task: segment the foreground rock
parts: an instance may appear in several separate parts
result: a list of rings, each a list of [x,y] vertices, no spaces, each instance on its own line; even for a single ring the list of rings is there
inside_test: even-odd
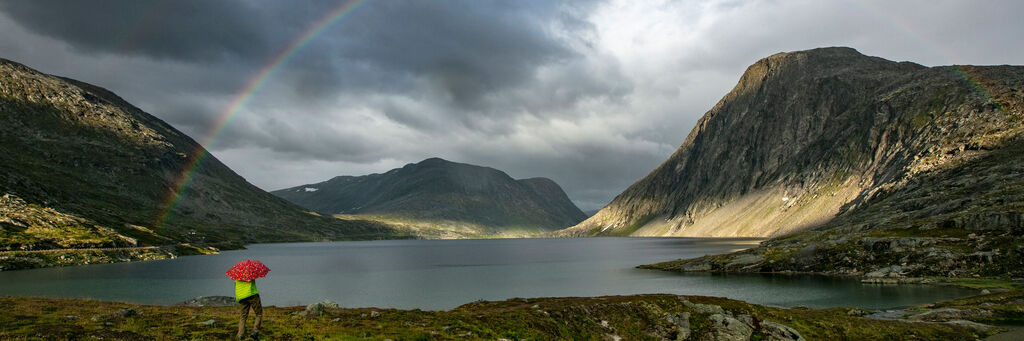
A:
[[[576,298],[513,299],[497,302],[477,301],[448,311],[432,311],[360,308],[339,308],[331,302],[318,302],[305,307],[264,307],[264,338],[276,340],[314,339],[400,339],[561,340],[575,339],[642,340],[803,340],[868,339],[972,340],[995,333],[987,324],[992,320],[1017,321],[1020,315],[1013,310],[1021,307],[999,302],[1014,302],[1024,296],[1021,292],[1012,291],[919,308],[916,313],[959,311],[970,311],[984,305],[990,315],[949,315],[963,320],[924,323],[905,320],[883,320],[850,316],[847,309],[771,308],[722,298],[668,295],[647,295]],[[5,327],[0,333],[0,339],[227,339],[232,337],[237,324],[237,307],[145,306],[83,300],[2,297],[0,301],[0,321]],[[97,316],[93,319],[82,319],[74,316]]]
[[[237,303],[233,297],[227,296],[200,296],[178,304],[179,305],[194,307],[215,307],[236,306]]]
[[[328,300],[321,302],[317,302],[306,306],[304,310],[296,312],[294,315],[296,317],[318,317],[323,315],[326,309],[335,309],[339,308],[338,304]]]

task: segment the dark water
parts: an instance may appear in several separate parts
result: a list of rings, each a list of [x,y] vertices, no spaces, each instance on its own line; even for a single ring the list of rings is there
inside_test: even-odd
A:
[[[733,251],[749,247],[754,241],[681,238],[584,238],[578,239],[428,240],[271,244],[250,245],[248,250],[230,251],[218,255],[185,257],[169,260],[0,272],[0,296],[78,297],[144,303],[171,304],[204,295],[233,295],[233,283],[223,273],[235,262],[245,259],[260,259],[272,269],[267,278],[256,280],[263,302],[268,305],[300,305],[328,299],[347,307],[388,307],[433,310],[448,309],[476,300],[500,300],[517,297],[587,296],[662,293],[727,297],[765,305],[818,307],[851,306],[873,309],[905,306],[964,296],[974,292],[950,287],[866,285],[856,281],[813,276],[684,274],[636,269],[636,265]]]

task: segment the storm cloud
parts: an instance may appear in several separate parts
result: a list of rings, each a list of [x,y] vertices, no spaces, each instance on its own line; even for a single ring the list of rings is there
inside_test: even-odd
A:
[[[679,146],[697,119],[734,85],[747,65],[773,53],[827,46],[851,46],[866,54],[930,65],[961,64],[1022,64],[1024,49],[1018,37],[1024,26],[1014,15],[1024,10],[1020,1],[956,2],[912,1],[625,1],[505,1],[453,0],[449,1],[365,1],[300,48],[253,95],[218,138],[206,144],[213,154],[256,185],[268,190],[321,181],[337,175],[359,175],[383,171],[431,157],[495,167],[519,178],[542,176],[556,180],[582,209],[597,209],[663,161]],[[328,13],[349,2],[329,1],[256,2],[248,1],[0,1],[0,56],[52,73],[103,86],[203,142],[236,95],[279,54]]]
[[[262,27],[271,20],[265,12],[254,7],[252,2],[236,1],[230,2],[194,0],[176,1],[167,0],[153,1],[117,0],[95,2],[81,1],[40,0],[36,1],[4,1],[0,7],[12,19],[34,32],[63,41],[82,53],[103,53],[128,54],[152,58],[201,62],[246,59],[250,57],[261,57],[269,49],[271,41]]]

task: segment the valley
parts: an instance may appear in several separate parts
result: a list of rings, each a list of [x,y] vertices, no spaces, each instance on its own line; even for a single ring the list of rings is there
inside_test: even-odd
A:
[[[572,297],[473,302],[447,311],[328,307],[311,316],[295,305],[269,308],[271,337],[558,338],[725,338],[826,339],[840,336],[972,340],[999,332],[997,325],[1020,323],[1024,251],[1019,241],[1024,231],[1024,66],[926,66],[862,55],[851,48],[825,48],[774,54],[751,65],[734,88],[703,116],[675,154],[588,219],[556,182],[546,178],[515,179],[498,169],[431,158],[380,173],[335,178],[267,193],[246,181],[185,134],[100,87],[39,72],[13,61],[0,61],[0,271],[209,255],[202,263],[252,244],[285,243],[261,259],[314,259],[313,254],[329,254],[320,269],[343,264],[365,275],[377,270],[392,275],[413,269],[416,277],[394,280],[400,283],[457,278],[519,276],[506,282],[559,295],[570,287],[539,290],[527,280],[546,271],[553,278],[585,278],[579,271],[596,271],[590,289],[605,280],[631,284],[616,290],[636,295]],[[221,338],[230,313],[227,308],[187,308],[81,300],[3,297],[14,310],[0,313],[0,337]],[[656,294],[678,290],[678,280],[695,273],[723,276],[827,275],[854,282],[852,288],[887,291],[886,286],[945,285],[984,291],[980,295],[897,307],[896,313],[853,307],[772,307],[723,298]],[[315,242],[354,240],[521,238],[538,237],[661,237],[679,247],[630,249],[630,243],[608,238],[575,252],[561,239],[522,239],[522,244],[468,244],[471,251],[450,251],[459,258],[432,260],[431,243],[327,246]],[[730,245],[725,237],[768,238],[757,244]],[[502,263],[526,251],[542,256],[513,264]],[[756,290],[778,294],[782,283],[796,276]],[[711,277],[719,287],[731,282],[725,277]],[[408,250],[416,261],[404,260],[399,250]],[[279,276],[310,276],[285,270]],[[123,316],[109,311],[135,311]]]

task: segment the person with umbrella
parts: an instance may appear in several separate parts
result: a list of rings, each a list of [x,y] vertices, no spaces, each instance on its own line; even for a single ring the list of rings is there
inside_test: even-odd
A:
[[[259,294],[255,284],[255,279],[266,276],[270,269],[260,262],[256,260],[245,260],[235,264],[225,274],[235,281],[235,293],[236,301],[240,304],[241,314],[238,329],[237,339],[242,340],[245,334],[245,326],[250,310],[255,314],[253,332],[249,335],[254,339],[258,339],[258,334],[262,319],[262,306]]]

